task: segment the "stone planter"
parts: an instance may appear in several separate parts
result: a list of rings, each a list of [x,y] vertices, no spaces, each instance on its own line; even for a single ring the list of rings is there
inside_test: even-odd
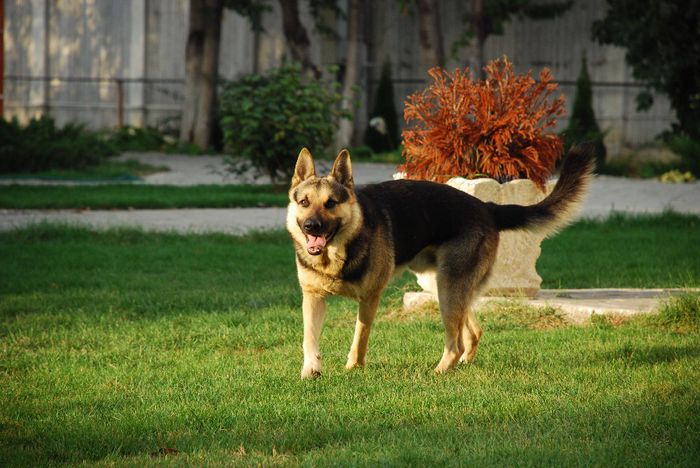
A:
[[[524,231],[501,231],[498,252],[492,275],[484,292],[489,295],[508,296],[523,296],[534,297],[540,289],[541,277],[536,273],[535,265],[541,251],[540,243],[546,236]],[[501,184],[492,179],[483,179],[469,180],[462,178],[453,178],[446,183],[486,202],[494,202],[500,204],[512,204],[529,205],[537,203],[552,191],[555,182],[549,182],[546,187],[546,193],[541,192],[532,181],[523,179]],[[416,274],[419,285],[426,291],[437,297],[437,290],[435,274],[431,272]]]

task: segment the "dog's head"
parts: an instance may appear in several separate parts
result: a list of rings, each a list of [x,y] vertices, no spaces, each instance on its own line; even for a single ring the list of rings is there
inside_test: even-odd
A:
[[[329,176],[318,177],[315,172],[314,162],[309,151],[305,147],[299,154],[289,192],[290,203],[288,210],[287,227],[294,239],[300,244],[305,246],[307,253],[314,256],[319,255],[336,240],[347,236],[357,217],[358,209],[356,203],[350,156],[347,150],[342,150],[338,155]]]

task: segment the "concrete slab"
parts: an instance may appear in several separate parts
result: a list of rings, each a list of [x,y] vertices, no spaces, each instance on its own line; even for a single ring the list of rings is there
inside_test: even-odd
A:
[[[634,179],[606,176],[596,176],[591,186],[580,215],[584,217],[606,217],[612,212],[635,213],[660,213],[666,210],[671,210],[681,213],[700,214],[700,181],[684,184],[668,184],[652,179]]]
[[[120,183],[137,184],[186,186],[199,185],[256,184],[270,184],[270,179],[266,176],[255,178],[252,171],[245,174],[240,175],[229,172],[223,156],[219,155],[210,156],[206,155],[196,156],[153,153],[124,153],[114,159],[118,161],[125,161],[131,159],[135,159],[143,163],[158,167],[168,167],[170,170],[145,176],[141,180],[123,181],[68,181],[24,178],[20,179],[0,179],[0,186],[13,184],[36,185],[95,185]],[[391,164],[363,163],[353,163],[353,171],[356,184],[365,184],[391,180],[393,175],[396,171],[396,166]],[[330,172],[332,161],[316,161],[317,172],[324,175]]]
[[[654,313],[658,308],[661,302],[672,296],[690,291],[700,293],[700,289],[680,289],[671,288],[667,289],[578,289],[540,290],[535,298],[522,298],[486,296],[481,297],[477,300],[476,308],[493,301],[522,301],[529,305],[537,307],[551,306],[561,309],[572,323],[579,324],[586,323],[593,314],[635,315],[642,313]],[[404,295],[403,303],[406,310],[437,302],[435,296],[426,292],[409,292]]]
[[[170,155],[158,153],[126,153],[118,158],[124,160],[132,158],[156,166],[166,166],[170,168],[170,172],[163,172],[144,177],[144,183],[151,184],[184,185],[213,184],[238,184],[243,183],[268,184],[272,181],[266,176],[254,178],[252,171],[242,175],[233,174],[229,172],[223,156],[200,156]],[[365,184],[378,182],[391,179],[396,170],[395,166],[391,164],[371,164],[358,162],[353,164],[353,173],[356,184]],[[316,165],[317,174],[326,175],[331,171],[332,161],[317,160]]]
[[[255,230],[266,230],[283,227],[286,219],[286,208],[235,208],[229,209],[118,210],[0,210],[0,232],[45,221],[62,223],[99,229],[106,229],[118,227],[137,227],[148,231],[188,233],[219,232],[234,234],[241,234]]]

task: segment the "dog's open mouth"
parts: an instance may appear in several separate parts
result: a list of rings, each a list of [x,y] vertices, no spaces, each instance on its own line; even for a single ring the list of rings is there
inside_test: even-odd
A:
[[[335,232],[324,235],[317,236],[310,234],[306,234],[307,248],[307,252],[311,255],[317,255],[321,254],[326,246],[331,240],[335,233]]]

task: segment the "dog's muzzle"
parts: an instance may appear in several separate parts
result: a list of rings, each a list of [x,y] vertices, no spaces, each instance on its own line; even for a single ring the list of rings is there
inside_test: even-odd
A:
[[[322,222],[317,217],[311,217],[303,222],[302,228],[306,237],[307,245],[307,252],[311,255],[320,255],[335,233],[336,231],[326,232],[326,228]]]

